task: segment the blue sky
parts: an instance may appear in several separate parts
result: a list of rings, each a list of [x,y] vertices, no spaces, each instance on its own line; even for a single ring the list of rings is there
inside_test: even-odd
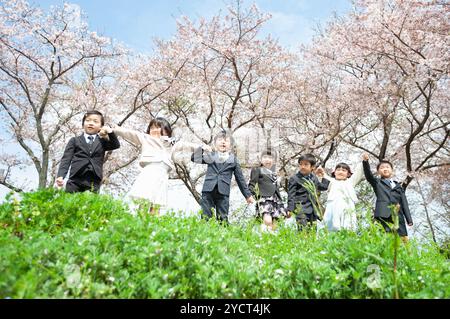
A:
[[[126,1],[118,0],[74,0],[66,2],[77,4],[87,15],[91,30],[96,31],[100,34],[117,39],[139,52],[152,52],[152,37],[168,39],[176,32],[176,18],[185,14],[193,20],[201,16],[210,17],[216,14],[221,10],[225,11],[228,4],[235,1],[225,0],[130,0]],[[261,11],[270,13],[274,16],[271,21],[267,23],[263,30],[278,39],[282,45],[294,47],[301,43],[307,43],[313,34],[312,27],[319,23],[324,23],[332,17],[334,11],[341,15],[351,8],[350,0],[258,0],[254,1],[246,0],[243,5],[247,6],[255,2]],[[65,1],[59,0],[29,0],[47,10],[51,5],[60,5]]]

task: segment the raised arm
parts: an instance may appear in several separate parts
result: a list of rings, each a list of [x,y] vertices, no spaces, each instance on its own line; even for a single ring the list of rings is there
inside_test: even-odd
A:
[[[325,177],[320,180],[316,177],[315,181],[316,185],[318,191],[324,191],[328,190],[329,184],[330,184],[330,180],[326,179]]]
[[[363,163],[363,169],[366,180],[367,180],[375,190],[377,182],[377,181],[375,177],[373,175],[371,171],[370,166],[368,160],[363,160],[362,165]]]
[[[360,181],[364,179],[364,176],[363,165],[361,162],[356,165],[356,166],[352,176],[351,175],[350,180],[353,186],[356,186]]]
[[[195,149],[191,156],[191,161],[198,164],[207,164],[204,160],[203,154],[203,150],[202,147],[199,147]]]
[[[315,174],[318,179],[319,183],[318,185],[317,183],[317,187],[320,183],[322,188],[325,187],[326,187],[324,190],[327,190],[329,186],[330,182],[334,180],[334,178],[328,175],[323,167],[320,166],[316,169]],[[322,181],[325,179],[326,180],[323,184]],[[320,189],[322,190],[324,189]]]
[[[115,150],[116,149],[120,148],[120,143],[115,133],[111,131],[111,132],[108,133],[108,139],[105,139],[104,149],[107,151]]]

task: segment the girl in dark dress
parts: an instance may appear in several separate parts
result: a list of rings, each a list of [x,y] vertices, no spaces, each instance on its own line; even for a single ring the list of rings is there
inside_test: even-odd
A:
[[[264,226],[271,231],[275,229],[274,224],[274,220],[282,216],[286,217],[287,212],[283,203],[277,183],[277,175],[275,169],[275,161],[276,159],[272,151],[266,151],[261,154],[261,166],[251,170],[249,185],[249,189],[255,198],[256,200],[256,209],[258,213],[258,216],[262,217]]]

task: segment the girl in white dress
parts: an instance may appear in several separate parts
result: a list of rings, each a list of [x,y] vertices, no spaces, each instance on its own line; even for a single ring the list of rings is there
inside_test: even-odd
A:
[[[137,177],[126,197],[127,199],[136,200],[144,200],[150,202],[149,212],[152,214],[157,214],[164,211],[167,207],[167,198],[169,179],[169,172],[175,169],[174,159],[177,153],[183,151],[190,152],[199,146],[198,144],[183,142],[174,143],[172,136],[172,130],[170,124],[166,119],[159,117],[151,120],[146,133],[134,130],[127,129],[120,127],[108,128],[118,136],[123,138],[136,146],[140,148],[140,156],[138,161],[141,168],[141,172]],[[207,145],[202,148],[209,148]]]
[[[337,231],[341,229],[356,230],[357,224],[357,218],[355,210],[355,205],[358,201],[356,194],[355,187],[364,177],[362,164],[358,163],[353,174],[348,164],[342,163],[338,163],[331,177],[327,176],[323,168],[319,167],[316,172],[318,177],[324,177],[330,181],[323,224],[327,227],[329,231]]]

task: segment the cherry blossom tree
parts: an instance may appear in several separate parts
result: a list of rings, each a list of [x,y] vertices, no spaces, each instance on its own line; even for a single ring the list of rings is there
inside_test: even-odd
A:
[[[211,143],[213,136],[224,128],[236,134],[246,128],[258,128],[267,130],[273,127],[273,119],[285,116],[289,111],[284,102],[290,88],[286,81],[294,70],[294,56],[286,51],[271,37],[261,39],[259,35],[263,24],[271,17],[260,12],[255,5],[244,9],[240,0],[236,1],[233,6],[229,6],[226,16],[217,15],[209,20],[201,18],[197,24],[185,17],[178,20],[178,30],[173,40],[159,42],[160,53],[168,69],[177,69],[180,64],[185,63],[169,93],[163,97],[170,117],[176,119],[177,128],[185,137],[189,136],[200,143]],[[198,201],[200,197],[195,187],[202,175],[192,173],[192,167],[189,161],[180,161],[177,165],[177,172]],[[243,166],[249,165],[251,160],[241,157]],[[241,150],[247,147],[241,139]]]
[[[339,84],[340,100],[346,100],[346,112],[353,114],[353,122],[338,136],[351,147],[368,152],[378,159],[388,158],[392,160],[399,172],[408,172],[404,177],[404,185],[408,186],[416,174],[426,171],[432,173],[435,168],[450,165],[448,144],[449,130],[448,96],[449,88],[449,35],[445,30],[449,30],[448,7],[438,1],[359,0],[354,2],[354,11],[347,16],[335,18],[315,40],[307,52],[307,56],[327,66]]]
[[[243,167],[256,166],[258,153],[270,145],[278,151],[280,175],[287,177],[296,171],[296,160],[301,153],[311,152],[318,157],[322,165],[337,160],[344,160],[360,152],[369,152],[374,159],[390,158],[404,183],[422,194],[423,201],[446,202],[436,189],[448,180],[449,152],[448,142],[449,134],[449,8],[443,1],[355,0],[353,12],[334,19],[318,32],[314,39],[295,54],[286,50],[271,36],[262,38],[261,31],[270,17],[255,6],[244,6],[243,1],[235,0],[226,10],[209,19],[200,18],[195,22],[183,16],[177,21],[177,33],[170,40],[156,40],[156,50],[150,55],[133,53],[89,30],[79,7],[67,4],[46,13],[22,0],[4,0],[0,9],[0,114],[10,136],[20,147],[25,155],[1,153],[5,178],[0,183],[14,190],[22,190],[12,180],[12,166],[32,164],[39,175],[39,188],[51,184],[67,140],[80,131],[82,114],[88,109],[98,109],[105,114],[107,124],[123,126],[144,131],[152,118],[163,115],[171,122],[178,138],[201,144],[212,142],[213,136],[223,129],[231,130],[238,142],[237,153]],[[138,150],[124,141],[120,150],[107,154],[105,166],[105,185],[123,192],[135,177]],[[190,154],[184,154],[177,159],[176,172],[197,201],[201,198],[197,191],[204,169],[190,162]],[[435,224],[425,222],[434,231]],[[433,181],[429,188],[423,181]],[[426,216],[433,216],[430,207]]]
[[[105,98],[98,89],[105,77],[105,65],[126,52],[118,46],[112,44],[110,40],[89,31],[85,20],[77,6],[65,4],[61,7],[55,7],[46,13],[22,0],[2,1],[0,8],[0,94],[1,115],[10,135],[20,146],[26,157],[31,160],[39,176],[39,187],[47,187],[49,180],[49,171],[56,166],[54,152],[66,142],[68,134],[81,125],[81,115],[85,110],[95,108]],[[6,179],[2,184],[13,189]],[[24,159],[16,158],[19,164]]]

